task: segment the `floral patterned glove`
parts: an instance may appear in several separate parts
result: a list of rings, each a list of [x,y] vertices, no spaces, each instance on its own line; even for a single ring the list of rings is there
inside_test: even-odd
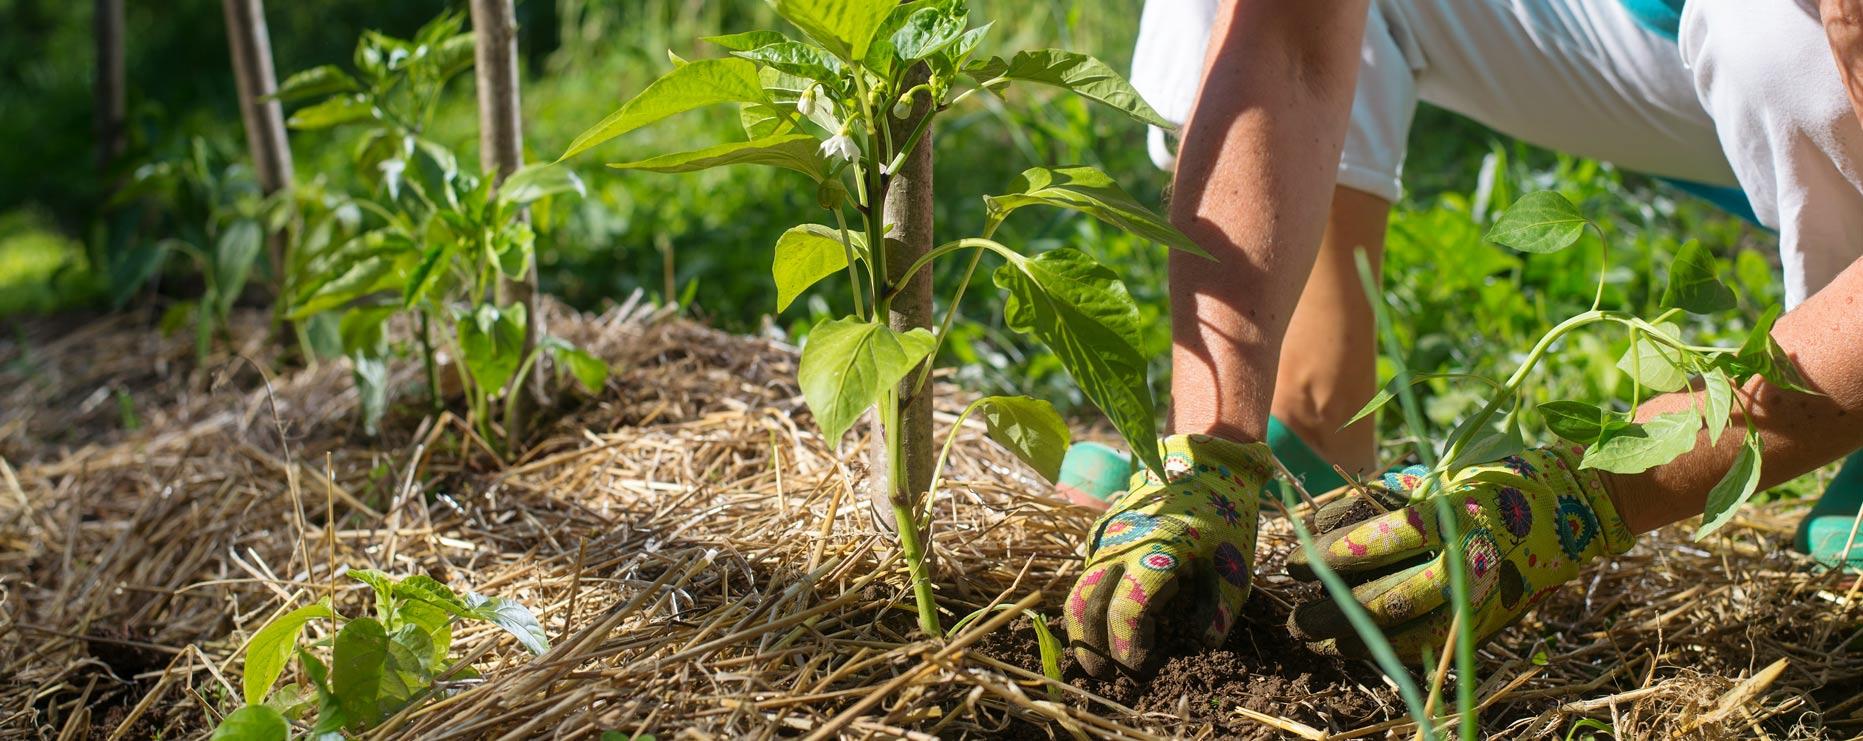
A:
[[[1116,665],[1135,672],[1146,671],[1154,655],[1158,624],[1176,625],[1178,614],[1200,633],[1195,637],[1210,646],[1222,642],[1248,594],[1257,532],[1258,491],[1274,470],[1270,453],[1264,444],[1243,445],[1204,435],[1177,435],[1161,441],[1166,480],[1161,482],[1147,470],[1133,475],[1129,490],[1093,525],[1084,570],[1068,598],[1064,615],[1067,632],[1080,664],[1092,675],[1107,676]]]
[[[1619,516],[1597,472],[1578,468],[1579,454],[1561,449],[1539,449],[1508,457],[1497,463],[1465,468],[1444,484],[1442,496],[1450,497],[1471,583],[1472,623],[1477,641],[1486,641],[1560,586],[1576,577],[1582,565],[1599,557],[1626,552],[1635,538]],[[1315,518],[1321,528],[1332,528],[1315,542],[1325,562],[1346,579],[1372,579],[1352,589],[1355,599],[1366,608],[1403,660],[1420,661],[1425,648],[1440,653],[1452,621],[1449,576],[1444,557],[1436,503],[1431,499],[1356,522],[1324,510]],[[1302,606],[1289,618],[1294,634],[1311,641],[1331,641],[1340,654],[1367,658],[1368,652],[1335,603],[1327,600]],[[1380,499],[1394,494],[1400,501],[1419,485],[1425,469],[1413,467],[1371,486]],[[1303,549],[1290,558],[1289,569],[1296,577],[1313,578]],[[1331,508],[1358,506],[1360,498],[1348,497]]]

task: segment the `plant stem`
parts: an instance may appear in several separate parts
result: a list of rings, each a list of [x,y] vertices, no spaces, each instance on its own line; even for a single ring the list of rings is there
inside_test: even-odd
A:
[[[856,316],[864,319],[870,319],[871,315],[867,314],[864,308],[859,276],[858,264],[851,245],[850,235],[841,208],[832,209],[841,236]]]
[[[429,315],[427,311],[420,311],[419,318],[420,342],[431,409],[437,413],[444,408],[434,349],[431,337]]]
[[[901,444],[902,436],[897,390],[889,390],[879,402],[886,448],[890,502],[897,528],[900,548],[908,567],[921,630],[931,637],[939,637],[943,635],[927,565],[926,553],[920,539],[920,529],[915,504],[910,497],[901,496],[900,484],[906,480],[905,459]]]

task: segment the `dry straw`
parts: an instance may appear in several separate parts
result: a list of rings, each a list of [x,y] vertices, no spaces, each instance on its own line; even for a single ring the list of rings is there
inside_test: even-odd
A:
[[[387,738],[593,738],[606,730],[697,738],[792,736],[1146,738],[1250,735],[1349,738],[1410,734],[1394,695],[1376,680],[1289,682],[1286,697],[1225,697],[1249,676],[1230,676],[1194,698],[1118,684],[1048,682],[1028,654],[1035,641],[1023,611],[1054,613],[1079,565],[1076,547],[1091,516],[1056,499],[1010,456],[966,429],[933,519],[941,603],[953,610],[1002,607],[943,644],[917,640],[903,569],[864,506],[865,460],[830,450],[807,420],[793,382],[795,351],[777,342],[726,335],[631,302],[596,317],[556,310],[547,325],[615,363],[621,372],[599,399],[570,402],[534,448],[510,467],[495,466],[459,419],[391,419],[383,440],[361,437],[345,369],[329,363],[267,379],[234,355],[194,368],[188,338],[161,339],[146,315],[28,323],[0,345],[0,738],[175,737],[200,734],[236,703],[241,644],[271,616],[333,590],[348,615],[365,610],[365,595],[332,567],[430,574],[455,586],[519,599],[539,614],[555,646],[534,659],[492,628],[466,628],[456,653],[485,678],[441,682],[446,694],[393,717],[372,735]],[[1649,538],[1628,556],[1598,565],[1483,653],[1483,733],[1512,738],[1562,737],[1581,718],[1597,719],[1630,736],[1852,736],[1863,731],[1863,661],[1858,587],[1782,553],[1794,512],[1778,506],[1753,508],[1711,541],[1693,544],[1680,529]],[[1271,572],[1294,542],[1279,519],[1264,526],[1265,560],[1253,609],[1283,615],[1300,588]],[[259,316],[235,323],[236,355],[278,364]],[[1242,667],[1269,619],[1225,647]]]

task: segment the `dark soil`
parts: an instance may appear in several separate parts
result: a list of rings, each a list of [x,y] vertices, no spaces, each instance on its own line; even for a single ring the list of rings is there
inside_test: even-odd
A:
[[[1279,732],[1236,712],[1237,706],[1296,721],[1318,729],[1338,732],[1358,728],[1402,714],[1402,704],[1371,665],[1313,652],[1288,632],[1288,610],[1257,588],[1244,608],[1243,617],[1220,648],[1205,649],[1190,630],[1162,628],[1167,657],[1151,678],[1125,676],[1104,680],[1088,676],[1069,655],[1063,662],[1064,679],[1071,684],[1144,713],[1161,713],[1189,720],[1186,730],[1206,728],[1221,738],[1279,738]],[[995,658],[1040,672],[1040,658],[1033,628],[1025,619],[982,640],[979,650]],[[1301,603],[1318,595],[1317,585],[1277,589],[1277,596]],[[1048,730],[1031,725],[1012,727],[1011,737],[1048,738]],[[1085,706],[1085,701],[1070,697],[1070,703]]]

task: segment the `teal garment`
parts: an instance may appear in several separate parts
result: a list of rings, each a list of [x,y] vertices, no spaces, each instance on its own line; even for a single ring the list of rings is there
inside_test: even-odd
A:
[[[1064,458],[1057,486],[1060,493],[1077,504],[1088,506],[1103,506],[1125,491],[1136,466],[1128,454],[1098,443],[1081,441],[1070,446]],[[1291,473],[1300,478],[1308,492],[1315,495],[1329,491],[1346,483],[1322,457],[1277,419],[1270,415],[1266,438],[1270,451]],[[1279,499],[1279,487],[1271,479],[1264,492]]]
[[[1834,568],[1841,561],[1851,569],[1863,569],[1863,534],[1859,534],[1857,541],[1845,558],[1843,552],[1863,502],[1863,451],[1849,455],[1826,491],[1800,524],[1794,543],[1795,550],[1809,554],[1820,563]]]
[[[1622,0],[1623,5],[1638,23],[1653,32],[1662,35],[1671,40],[1678,39],[1680,19],[1685,0]]]

